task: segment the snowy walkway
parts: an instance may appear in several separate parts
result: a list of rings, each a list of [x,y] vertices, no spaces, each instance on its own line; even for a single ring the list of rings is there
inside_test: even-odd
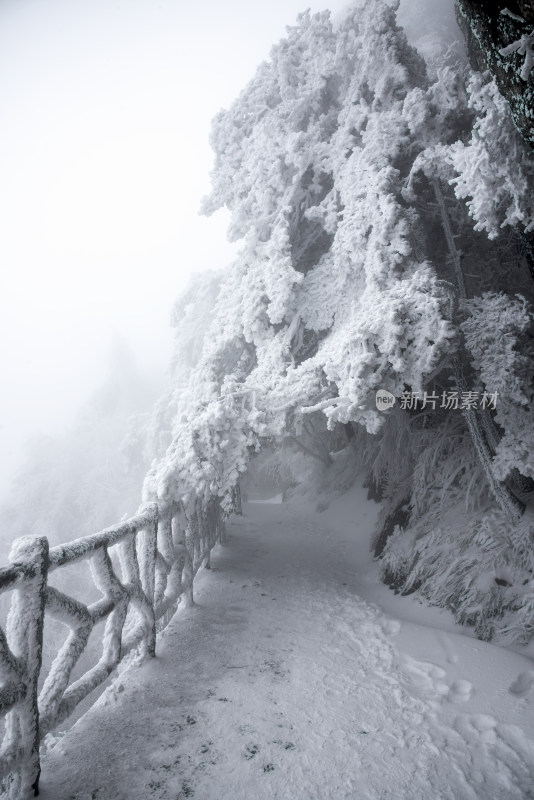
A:
[[[360,497],[362,512],[358,526],[344,526],[345,536],[328,528],[328,515],[313,515],[282,505],[248,505],[246,517],[231,521],[229,545],[214,552],[212,571],[199,574],[196,608],[179,611],[160,642],[157,659],[123,675],[50,753],[43,765],[42,800],[275,800],[437,800],[441,798],[495,800],[534,797],[534,755],[530,690],[532,661],[457,634],[445,619],[441,630],[395,620],[360,598],[376,584],[365,544],[374,509]],[[419,607],[411,598],[396,598],[390,593],[383,597],[416,614]],[[354,527],[362,532],[355,544]]]

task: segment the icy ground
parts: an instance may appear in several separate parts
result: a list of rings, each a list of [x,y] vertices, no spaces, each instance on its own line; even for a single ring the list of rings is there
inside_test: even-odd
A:
[[[448,613],[424,607],[412,597],[399,598],[377,583],[377,569],[368,552],[369,533],[377,510],[359,489],[333,503],[335,510],[318,514],[298,504],[248,504],[244,517],[231,520],[228,545],[213,552],[213,570],[199,573],[195,608],[180,610],[160,640],[157,659],[122,673],[96,704],[50,752],[42,765],[42,800],[277,800],[439,800],[534,798],[534,665],[531,658],[472,639],[452,623]]]

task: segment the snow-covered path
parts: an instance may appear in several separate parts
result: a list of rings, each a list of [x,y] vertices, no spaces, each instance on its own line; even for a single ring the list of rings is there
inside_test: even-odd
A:
[[[157,659],[124,673],[84,718],[52,749],[42,767],[42,800],[181,800],[188,797],[198,800],[361,800],[509,799],[534,797],[534,748],[528,728],[530,660],[451,632],[429,630],[410,622],[402,624],[361,598],[363,538],[367,543],[370,510],[343,536],[329,528],[324,515],[314,515],[287,505],[249,505],[243,518],[231,520],[229,545],[214,552],[213,569],[199,575],[195,608],[180,610],[160,641]],[[491,680],[483,675],[491,654],[493,666],[495,705],[487,694]],[[436,654],[439,639],[443,659],[422,660],[417,649]],[[521,675],[526,691],[508,691]],[[462,677],[461,656],[468,652],[467,676]],[[500,701],[508,716],[498,715]],[[411,653],[406,651],[406,642],[415,644]]]

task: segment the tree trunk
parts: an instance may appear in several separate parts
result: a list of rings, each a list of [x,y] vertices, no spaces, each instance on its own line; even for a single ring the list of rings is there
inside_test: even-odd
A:
[[[511,521],[517,521],[521,516],[524,510],[524,505],[514,495],[508,486],[497,478],[494,473],[491,449],[486,436],[485,429],[489,423],[488,419],[482,421],[479,413],[474,409],[464,409],[463,413],[476,452],[483,469],[488,484],[497,503]],[[466,300],[466,293],[460,253],[456,247],[449,217],[439,179],[434,179],[433,186],[450,257],[455,271],[457,287],[457,300]],[[460,393],[468,391],[469,387],[466,378],[468,358],[462,346],[453,362],[456,382]]]

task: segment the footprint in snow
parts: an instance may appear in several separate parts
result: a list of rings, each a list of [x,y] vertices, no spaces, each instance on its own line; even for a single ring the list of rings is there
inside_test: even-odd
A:
[[[423,662],[404,656],[402,667],[407,683],[421,695],[428,697],[442,697],[448,695],[450,690],[444,681],[446,674],[444,670],[437,666],[429,662]]]
[[[400,632],[401,626],[400,622],[393,619],[385,618],[380,624],[383,631],[386,635],[395,636]]]
[[[462,679],[458,679],[451,684],[446,699],[453,703],[465,702],[471,698],[474,690],[472,685],[468,680]]]
[[[534,684],[534,670],[530,670],[525,672],[520,673],[514,682],[509,686],[509,693],[522,698],[526,697]]]
[[[244,756],[247,760],[250,760],[256,756],[259,751],[259,745],[255,744],[250,744],[246,746]]]

